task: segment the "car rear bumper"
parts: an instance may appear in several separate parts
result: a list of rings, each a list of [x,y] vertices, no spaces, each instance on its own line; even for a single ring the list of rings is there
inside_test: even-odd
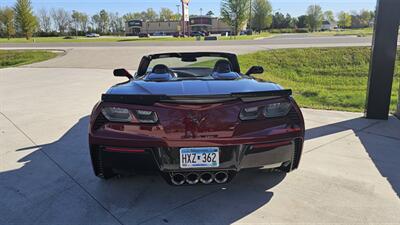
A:
[[[215,171],[227,170],[232,171],[240,171],[241,169],[263,167],[275,168],[284,165],[289,165],[288,172],[297,168],[300,160],[303,142],[303,138],[301,137],[264,142],[237,143],[234,145],[219,145],[219,156],[220,160],[218,168],[200,168],[186,169],[180,168],[180,160],[179,153],[180,147],[161,147],[159,146],[147,147],[131,145],[119,145],[119,146],[104,144],[109,142],[105,140],[101,141],[90,136],[91,148],[97,148],[103,156],[104,162],[107,166],[118,169],[151,170],[157,170],[162,172],[166,172]],[[210,145],[198,143],[194,147],[198,146],[205,147]]]

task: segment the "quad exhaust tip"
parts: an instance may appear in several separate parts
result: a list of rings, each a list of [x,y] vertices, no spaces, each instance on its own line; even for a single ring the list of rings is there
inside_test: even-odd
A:
[[[229,178],[229,176],[227,172],[223,171],[219,171],[214,174],[213,172],[205,172],[201,173],[195,172],[191,172],[186,174],[180,173],[171,173],[171,183],[177,186],[183,185],[186,181],[186,183],[192,185],[196,184],[200,182],[204,184],[210,184],[214,181],[218,184],[222,184],[227,182]]]
[[[191,184],[195,184],[199,182],[199,174],[197,173],[189,173],[186,177],[186,181],[187,183],[193,185]]]
[[[221,184],[227,182],[229,176],[228,175],[226,172],[220,171],[221,172],[217,172],[214,177],[215,182],[219,184]]]
[[[175,185],[180,186],[178,185],[183,185],[185,182],[185,177],[184,175],[180,173],[175,173],[177,174],[173,174],[171,178],[171,182]]]
[[[214,178],[213,174],[212,173],[204,172],[206,173],[202,173],[200,176],[200,182],[204,184],[209,184],[213,182]]]

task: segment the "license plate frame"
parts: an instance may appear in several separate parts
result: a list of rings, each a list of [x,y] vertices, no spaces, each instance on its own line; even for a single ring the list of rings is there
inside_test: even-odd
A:
[[[179,150],[179,154],[180,168],[184,169],[203,168],[215,168],[219,167],[220,161],[219,163],[220,149],[217,147],[193,147],[191,148],[180,148]]]

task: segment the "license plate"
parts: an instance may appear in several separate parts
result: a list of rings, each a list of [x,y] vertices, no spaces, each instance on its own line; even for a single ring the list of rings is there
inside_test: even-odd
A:
[[[180,151],[180,167],[183,168],[210,168],[219,167],[219,148],[213,147],[205,147],[203,148],[181,148]]]

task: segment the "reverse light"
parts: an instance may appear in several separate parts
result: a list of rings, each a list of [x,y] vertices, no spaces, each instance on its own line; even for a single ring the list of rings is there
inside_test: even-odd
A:
[[[156,113],[152,111],[140,110],[135,110],[134,113],[135,118],[140,122],[143,123],[148,123],[153,124],[158,122],[158,117]]]
[[[114,122],[131,122],[133,117],[132,117],[131,113],[128,109],[115,107],[106,107],[102,109],[102,113],[107,119],[108,120]]]
[[[291,108],[291,103],[289,102],[282,102],[278,103],[268,104],[263,112],[263,114],[266,118],[270,118],[286,116],[289,112]]]
[[[253,120],[258,118],[261,112],[261,110],[259,109],[263,108],[258,106],[256,107],[251,107],[242,109],[241,113],[240,114],[240,119],[243,120]]]

